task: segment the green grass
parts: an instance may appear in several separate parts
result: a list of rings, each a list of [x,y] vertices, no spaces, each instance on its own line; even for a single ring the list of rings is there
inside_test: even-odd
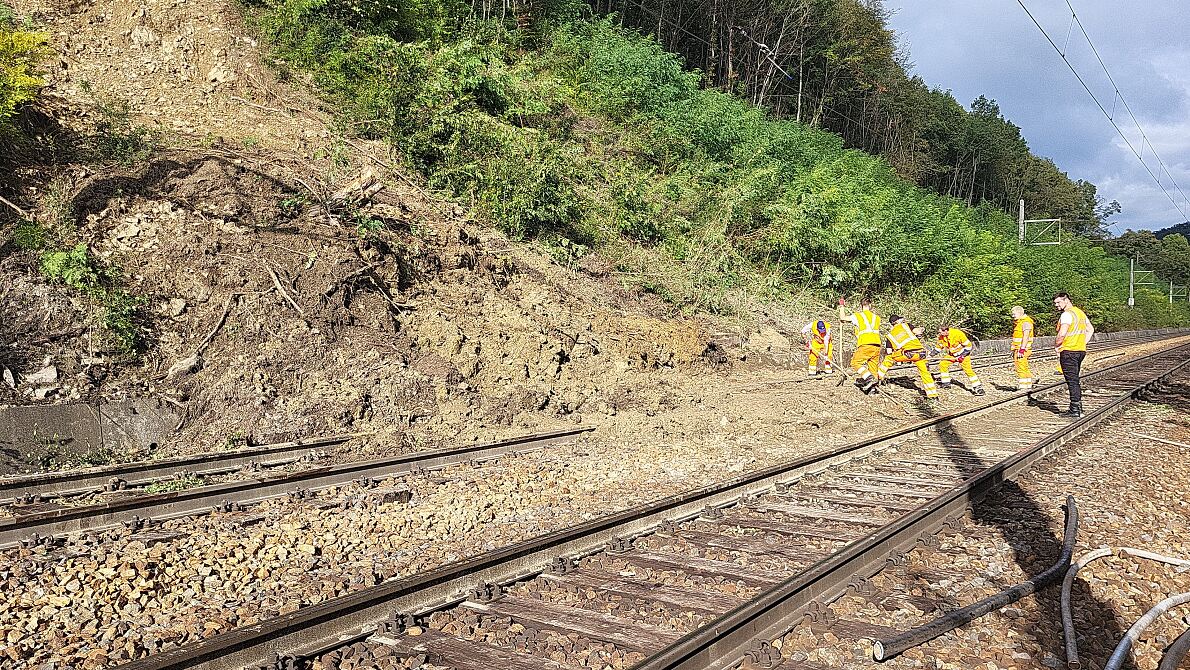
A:
[[[158,481],[151,484],[145,488],[145,492],[149,494],[155,494],[169,492],[181,491],[201,486],[205,484],[204,479],[198,476],[186,476],[178,478]]]

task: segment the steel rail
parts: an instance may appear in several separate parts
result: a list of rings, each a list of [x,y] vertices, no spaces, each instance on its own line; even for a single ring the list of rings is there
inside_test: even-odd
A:
[[[463,602],[476,583],[509,583],[540,574],[553,559],[597,554],[609,541],[649,533],[663,522],[696,518],[709,507],[727,507],[750,495],[884,451],[918,435],[946,429],[958,421],[996,411],[1010,404],[1023,403],[1066,387],[1064,383],[1055,383],[913,425],[906,428],[758,470],[715,485],[692,490],[482,554],[420,574],[392,580],[280,616],[124,664],[125,670],[227,670],[261,666],[275,654],[309,656],[369,637],[379,623],[399,613],[423,613]],[[738,609],[707,629],[717,638],[720,631],[739,633],[751,630],[747,623],[724,629],[742,613]],[[697,632],[649,663],[663,663],[672,653],[686,659],[686,651],[702,639]],[[1151,362],[1151,356],[1088,373],[1083,379],[1093,379]],[[1089,427],[1100,413],[1096,413],[1073,425]],[[811,570],[820,571],[835,559],[827,559]],[[996,484],[1003,476],[998,470],[988,480]],[[1190,354],[1190,344],[1175,350]],[[895,540],[896,534],[889,532],[885,541]]]
[[[0,505],[24,496],[57,497],[68,497],[102,490],[113,479],[121,480],[129,487],[139,487],[175,478],[180,474],[211,476],[231,472],[253,464],[269,467],[291,463],[301,458],[292,454],[319,448],[338,445],[365,434],[351,434],[298,440],[221,452],[212,452],[155,460],[140,461],[88,468],[36,473],[0,478]]]
[[[984,470],[953,489],[836,553],[645,660],[633,670],[687,670],[728,667],[740,661],[760,643],[775,639],[789,631],[805,614],[804,610],[816,601],[831,601],[843,595],[855,580],[875,575],[893,555],[911,549],[919,540],[935,535],[946,520],[960,515],[1000,483],[1011,478],[1122,409],[1145,390],[1190,366],[1189,358],[1169,369],[1159,372],[1061,431],[1042,438],[1029,447]],[[1129,364],[1122,364],[1087,376],[1097,376]],[[1174,351],[1186,353],[1187,345]]]
[[[117,501],[37,512],[0,520],[0,548],[10,547],[34,535],[45,537],[60,533],[106,528],[136,518],[158,520],[208,512],[214,507],[227,503],[249,504],[303,490],[313,490],[339,485],[363,478],[376,478],[405,473],[418,469],[429,469],[470,460],[487,460],[510,453],[536,450],[553,443],[571,440],[579,435],[595,430],[590,425],[469,446],[423,451],[344,464],[318,467],[298,472],[197,487],[184,490],[139,496]]]

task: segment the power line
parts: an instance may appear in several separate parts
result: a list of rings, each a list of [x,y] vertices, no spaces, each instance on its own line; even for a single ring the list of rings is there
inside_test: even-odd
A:
[[[1022,0],[1016,0],[1042,34],[1060,56],[1076,78],[1112,125],[1128,147],[1181,215],[1183,220],[1187,220],[1186,214],[1149,166],[1113,118],[1074,66],[1027,7]]]
[[[1147,142],[1165,173],[1169,177],[1170,181],[1182,196],[1184,201],[1190,206],[1190,199],[1178,184],[1161,157],[1156,151],[1133,111],[1121,92],[1100,54],[1069,0],[1065,1],[1071,12],[1072,19],[1079,27],[1083,35],[1106,75],[1114,90],[1113,107],[1113,118],[1116,99],[1123,103],[1125,109],[1129,114],[1141,135],[1143,142]]]

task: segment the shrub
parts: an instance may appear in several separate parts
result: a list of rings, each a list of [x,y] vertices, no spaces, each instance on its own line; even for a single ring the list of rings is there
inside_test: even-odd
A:
[[[99,266],[91,256],[85,244],[80,244],[70,249],[46,252],[42,255],[40,265],[41,272],[49,281],[62,283],[78,291],[99,305],[102,310],[100,322],[118,356],[127,357],[134,355],[142,343],[137,321],[139,309],[144,301],[115,286],[120,274],[116,270]]]
[[[13,27],[13,16],[6,6],[0,4],[5,13],[0,15],[0,129],[4,128],[19,106],[34,99],[43,83],[37,72],[37,65],[50,55],[46,34],[18,30]]]

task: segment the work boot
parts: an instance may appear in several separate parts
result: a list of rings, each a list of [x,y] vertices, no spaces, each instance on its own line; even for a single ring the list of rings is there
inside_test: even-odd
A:
[[[973,387],[972,392],[975,396],[982,396],[986,393],[982,385]]]
[[[869,379],[868,382],[862,385],[861,388],[865,394],[870,394],[877,391],[878,381],[875,379]]]
[[[951,386],[951,382],[938,382],[938,385],[937,383],[939,389],[949,389]]]
[[[1070,403],[1069,407],[1067,411],[1059,414],[1060,417],[1077,419],[1083,417],[1083,409],[1081,403]]]

